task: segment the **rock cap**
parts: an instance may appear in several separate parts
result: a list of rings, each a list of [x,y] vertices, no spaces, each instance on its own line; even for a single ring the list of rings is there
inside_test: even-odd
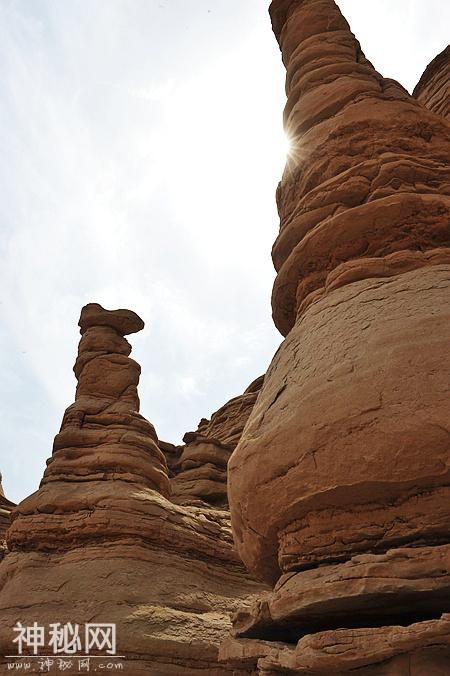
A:
[[[97,326],[106,326],[114,329],[123,336],[137,332],[144,328],[144,322],[135,312],[125,309],[107,310],[97,303],[89,303],[82,308],[78,324],[82,335],[90,328]]]

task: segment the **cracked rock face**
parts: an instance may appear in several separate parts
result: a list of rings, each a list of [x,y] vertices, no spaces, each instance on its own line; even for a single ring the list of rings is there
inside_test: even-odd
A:
[[[449,609],[450,439],[449,419],[450,331],[450,130],[441,107],[430,103],[437,78],[429,77],[428,101],[412,98],[399,83],[384,78],[370,65],[333,0],[274,0],[269,11],[287,72],[285,127],[293,145],[277,195],[281,229],[272,252],[277,275],[272,298],[274,322],[286,337],[270,365],[263,386],[240,441],[229,462],[229,496],[233,531],[239,554],[252,573],[275,586],[274,593],[234,619],[236,640],[297,640],[310,632],[336,631],[341,627],[369,628],[375,642],[379,626],[435,621]],[[282,664],[280,654],[270,662],[266,648],[259,668],[275,674]],[[392,562],[402,560],[399,577],[386,582]],[[336,654],[333,674],[346,668]],[[330,674],[329,666],[311,668],[313,673]],[[301,650],[293,672],[302,674]],[[347,585],[345,575],[350,566],[355,579]],[[318,593],[307,602],[309,583]],[[229,654],[248,650],[234,646]],[[371,578],[376,569],[383,579]]]
[[[131,347],[124,336],[143,328],[142,320],[129,310],[108,311],[93,303],[83,308],[79,324],[82,336],[74,369],[78,382],[75,402],[67,409],[39,490],[17,505],[7,537],[9,551],[0,566],[0,671],[6,663],[1,656],[16,654],[13,629],[18,619],[24,626],[73,623],[102,622],[117,624],[117,654],[124,655],[125,668],[132,674],[228,674],[229,668],[218,663],[218,645],[230,626],[229,615],[262,587],[249,579],[234,550],[228,512],[211,508],[183,507],[172,503],[166,462],[153,427],[139,412],[138,384],[141,367],[129,356]],[[246,667],[236,673],[247,673]]]

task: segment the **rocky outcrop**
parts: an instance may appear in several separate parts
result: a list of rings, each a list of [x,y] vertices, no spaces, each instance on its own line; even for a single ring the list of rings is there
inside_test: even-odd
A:
[[[443,614],[440,619],[420,622],[407,626],[394,626],[374,628],[342,629],[309,635],[300,640],[296,646],[253,639],[228,639],[221,645],[220,656],[224,663],[239,665],[245,664],[256,673],[269,675],[282,674],[301,674],[305,676],[374,676],[408,676],[413,673],[422,676],[447,676],[450,650],[450,614]]]
[[[425,106],[434,112],[449,120],[450,116],[450,44],[428,65],[413,92],[413,96]]]
[[[154,427],[139,413],[138,386],[140,371],[125,336],[143,329],[142,319],[128,310],[108,311],[94,303],[83,308],[80,319],[81,340],[74,370],[78,382],[75,401],[66,411],[39,489],[13,509],[7,535],[8,554],[0,563],[0,671],[7,673],[7,656],[15,653],[13,626],[113,623],[117,626],[117,650],[132,675],[302,674],[309,676],[447,676],[450,671],[450,430],[449,426],[450,312],[449,132],[447,91],[448,49],[429,65],[412,96],[397,82],[383,78],[369,62],[333,0],[274,0],[269,11],[287,72],[285,126],[293,146],[277,194],[281,228],[272,252],[277,275],[272,298],[274,322],[285,337],[266,374],[187,435],[181,447],[158,440]],[[11,506],[0,489],[0,539],[10,520]],[[243,568],[241,558],[252,575],[264,581],[256,584]],[[52,653],[47,636],[40,653]]]
[[[10,525],[11,513],[12,510],[15,506],[15,504],[7,499],[5,496],[2,484],[2,476],[0,472],[0,561],[6,553],[6,545],[5,536],[6,532]]]
[[[439,617],[450,609],[450,447],[449,408],[450,340],[450,136],[447,122],[407,93],[397,82],[383,78],[368,61],[333,0],[274,0],[269,11],[287,72],[285,127],[293,145],[277,194],[281,230],[272,251],[277,274],[272,299],[274,322],[286,338],[276,354],[240,441],[229,462],[229,496],[233,530],[239,554],[252,573],[275,586],[272,593],[235,617],[233,630],[237,641],[300,641],[297,648],[280,648],[276,656],[266,647],[231,643],[229,664],[240,649],[246,655],[266,650],[256,661],[263,673],[341,673],[363,665],[369,674],[422,674],[429,633],[447,626]],[[390,670],[382,660],[396,660],[397,626],[404,625],[406,656],[397,659],[411,661],[411,672]],[[438,651],[450,671],[448,644],[439,640]],[[327,660],[322,660],[319,645],[330,645]],[[315,645],[316,657],[303,657],[307,646]],[[389,656],[380,646],[392,640]],[[353,644],[339,653],[339,643]]]
[[[261,376],[250,384],[243,394],[232,399],[211,416],[211,420],[202,419],[196,432],[187,432],[183,439],[186,445],[176,446],[161,441],[160,446],[167,459],[173,501],[182,505],[211,506],[228,509],[227,488],[227,463],[242,434],[244,427],[253,408],[265,376]]]
[[[75,402],[67,409],[39,490],[16,506],[8,536],[9,553],[0,566],[0,655],[16,654],[12,630],[18,619],[25,626],[72,622],[82,626],[87,622],[115,623],[117,628],[117,654],[124,655],[125,668],[134,674],[223,674],[231,669],[218,663],[218,644],[229,628],[229,614],[261,587],[249,579],[233,548],[228,512],[175,505],[170,501],[170,486],[165,458],[159,447],[154,427],[139,413],[138,382],[141,367],[129,356],[131,348],[124,336],[142,329],[143,321],[129,310],[107,311],[94,303],[82,309],[80,324],[82,336],[74,369],[78,382]],[[42,646],[41,654],[52,654],[51,646]],[[245,667],[236,673],[248,673]]]

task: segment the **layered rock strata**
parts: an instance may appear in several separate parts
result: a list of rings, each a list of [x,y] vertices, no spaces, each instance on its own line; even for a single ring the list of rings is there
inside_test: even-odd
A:
[[[293,673],[347,673],[359,660],[369,674],[424,674],[413,654],[429,655],[428,637],[435,631],[446,636],[448,619],[438,619],[450,609],[450,430],[449,426],[450,324],[450,138],[448,122],[408,94],[397,82],[383,78],[368,61],[333,0],[274,0],[269,11],[287,72],[285,126],[293,146],[277,194],[281,230],[272,251],[277,274],[272,299],[274,321],[286,338],[270,365],[263,386],[240,441],[229,462],[229,494],[233,531],[238,551],[250,571],[274,586],[274,592],[235,617],[234,632],[237,641],[301,641],[283,666],[281,657],[258,657],[263,674],[293,669]],[[376,648],[402,633],[410,671],[389,670]],[[303,659],[306,637],[318,652],[316,662]],[[439,639],[439,653],[450,672],[448,644]],[[338,650],[341,638],[354,657],[347,663]],[[328,662],[319,659],[321,641],[331,649]],[[260,648],[232,644],[235,652],[257,652]],[[396,648],[386,660],[396,660]]]
[[[429,109],[447,119],[450,119],[450,44],[428,65],[413,92],[413,96]]]
[[[246,423],[255,403],[265,376],[261,376],[250,384],[243,394],[230,400],[211,416],[211,420],[202,419],[196,432],[187,432],[183,439],[185,445],[177,447],[163,442],[160,446],[166,457],[169,469],[172,500],[178,504],[204,506],[212,506],[224,509],[228,509],[227,488],[227,467],[228,461],[241,436]]]
[[[255,673],[275,676],[275,674],[313,676],[408,676],[412,674],[419,676],[447,676],[450,650],[450,614],[443,614],[439,619],[416,623],[406,626],[389,626],[378,628],[341,629],[308,635],[301,639],[296,646],[277,642],[252,639],[227,639],[220,647],[220,659],[226,664],[238,667],[244,664]]]
[[[24,626],[75,623],[82,627],[88,622],[116,623],[117,654],[123,655],[124,669],[134,674],[223,674],[231,669],[218,663],[218,644],[229,627],[229,615],[245,597],[261,588],[248,578],[233,549],[228,513],[219,510],[177,506],[169,500],[170,486],[164,454],[160,451],[154,427],[139,413],[138,386],[140,367],[129,355],[131,348],[124,336],[142,329],[143,321],[128,310],[108,311],[93,303],[82,309],[80,324],[82,336],[74,369],[78,382],[75,402],[67,409],[39,490],[16,506],[8,536],[9,553],[0,566],[0,655],[16,654],[13,629],[18,620]],[[40,654],[52,654],[51,645],[41,646]],[[237,673],[248,673],[245,667]]]

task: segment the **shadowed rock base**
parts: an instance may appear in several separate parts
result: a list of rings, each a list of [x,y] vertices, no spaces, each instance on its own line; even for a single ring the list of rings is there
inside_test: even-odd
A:
[[[252,639],[229,639],[221,645],[220,657],[226,664],[240,666],[245,664],[256,673],[268,675],[283,674],[300,674],[310,676],[447,676],[450,656],[450,615],[446,614],[439,619],[406,626],[388,626],[380,628],[343,629],[312,634],[301,639],[295,647],[286,644]]]

